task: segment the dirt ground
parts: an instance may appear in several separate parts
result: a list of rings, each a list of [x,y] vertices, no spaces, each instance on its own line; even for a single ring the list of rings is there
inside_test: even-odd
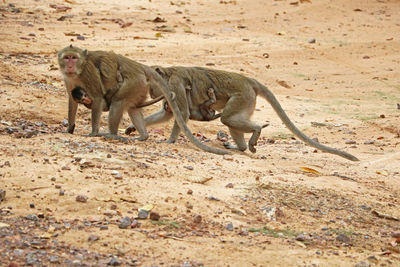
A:
[[[14,1],[2,0],[0,7],[0,266],[9,266],[292,266],[400,266],[400,2],[396,0],[302,0],[172,1],[152,0],[46,1],[38,0]],[[271,124],[263,130],[255,155],[248,151],[221,156],[200,151],[182,135],[176,144],[159,143],[168,138],[173,122],[149,128],[150,137],[146,142],[131,141],[125,143],[90,137],[90,111],[80,105],[75,134],[66,134],[67,97],[55,53],[70,44],[91,50],[111,50],[147,65],[195,65],[237,72],[256,79],[270,88],[277,97],[293,122],[309,136],[326,145],[344,150],[358,157],[360,162],[352,162],[334,155],[323,153],[296,140],[285,127],[265,100],[259,98],[253,120]],[[188,122],[190,129],[208,145],[224,149],[216,133],[229,130],[217,119],[212,122]],[[152,212],[151,219],[137,219],[139,208]],[[159,109],[160,104],[144,109],[149,114]],[[130,122],[125,114],[120,135]],[[107,113],[102,116],[102,130],[106,131]],[[202,184],[195,181],[209,180]]]

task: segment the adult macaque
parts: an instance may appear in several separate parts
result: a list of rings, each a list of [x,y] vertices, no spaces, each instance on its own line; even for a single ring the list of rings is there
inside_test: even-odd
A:
[[[98,135],[100,123],[100,119],[102,110],[107,109],[107,102],[105,96],[110,99],[119,86],[118,81],[118,72],[119,68],[117,55],[113,52],[99,51],[90,52],[78,48],[71,45],[61,50],[58,54],[58,60],[67,90],[69,96],[68,109],[68,127],[67,132],[72,134],[74,132],[76,115],[78,103],[74,101],[71,92],[76,87],[84,88],[88,96],[92,101],[91,105],[92,113],[92,131],[90,135],[94,136]]]
[[[227,152],[219,149],[209,147],[197,140],[188,128],[182,117],[176,102],[173,100],[167,84],[163,78],[153,69],[149,67],[112,52],[98,51],[89,51],[78,48],[71,45],[61,50],[58,54],[59,65],[64,77],[65,84],[69,95],[68,132],[73,133],[77,108],[78,103],[74,101],[71,92],[75,87],[79,86],[85,89],[92,102],[92,136],[99,136],[99,125],[101,112],[106,104],[107,89],[118,87],[120,88],[110,96],[110,107],[108,119],[109,133],[105,135],[114,138],[118,138],[118,127],[124,111],[127,111],[132,122],[135,127],[139,132],[140,136],[137,140],[146,140],[148,137],[143,115],[139,106],[144,103],[149,94],[153,97],[164,95],[175,116],[175,122],[174,127],[180,128],[193,143],[200,148],[206,151],[218,154],[227,154]],[[123,80],[122,84],[118,85],[117,71],[119,71]]]
[[[262,129],[267,125],[261,126],[249,120],[254,111],[256,103],[256,98],[258,95],[266,99],[271,105],[279,117],[289,130],[300,139],[306,143],[322,151],[340,156],[353,161],[359,161],[356,157],[346,152],[331,148],[314,141],[308,137],[293,124],[284,111],[276,98],[269,89],[255,80],[236,73],[199,67],[170,67],[166,68],[158,67],[153,67],[168,83],[171,91],[175,92],[178,105],[183,117],[186,122],[193,108],[197,108],[207,100],[209,88],[213,88],[216,100],[213,104],[212,108],[221,112],[221,122],[229,128],[231,135],[237,146],[229,145],[226,148],[236,149],[244,152],[247,148],[243,133],[253,133],[248,143],[250,152],[256,152],[255,144],[256,145]],[[146,125],[149,125],[166,121],[173,116],[164,109],[162,109],[157,112],[145,118]],[[178,136],[180,128],[174,125],[168,142],[174,142]],[[192,88],[190,96],[190,104],[187,98],[186,89],[189,85]]]

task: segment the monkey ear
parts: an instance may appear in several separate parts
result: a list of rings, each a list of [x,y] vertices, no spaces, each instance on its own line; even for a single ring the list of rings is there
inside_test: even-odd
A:
[[[70,48],[73,48],[73,46],[74,45],[70,44]]]

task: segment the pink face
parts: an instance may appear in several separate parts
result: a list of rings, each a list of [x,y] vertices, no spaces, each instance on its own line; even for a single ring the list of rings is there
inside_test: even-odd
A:
[[[66,67],[65,68],[67,74],[75,74],[76,72],[76,64],[78,60],[79,59],[77,55],[71,54],[73,55],[64,55],[63,59]]]

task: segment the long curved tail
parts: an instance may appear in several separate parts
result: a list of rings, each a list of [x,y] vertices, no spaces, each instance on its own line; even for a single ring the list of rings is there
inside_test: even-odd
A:
[[[314,141],[298,129],[291,121],[272,92],[265,86],[259,83],[257,83],[256,89],[258,94],[266,99],[271,105],[279,117],[289,130],[300,139],[306,143],[324,152],[325,152],[337,155],[352,161],[359,161],[359,159],[352,155],[346,152],[333,148],[326,146]]]

